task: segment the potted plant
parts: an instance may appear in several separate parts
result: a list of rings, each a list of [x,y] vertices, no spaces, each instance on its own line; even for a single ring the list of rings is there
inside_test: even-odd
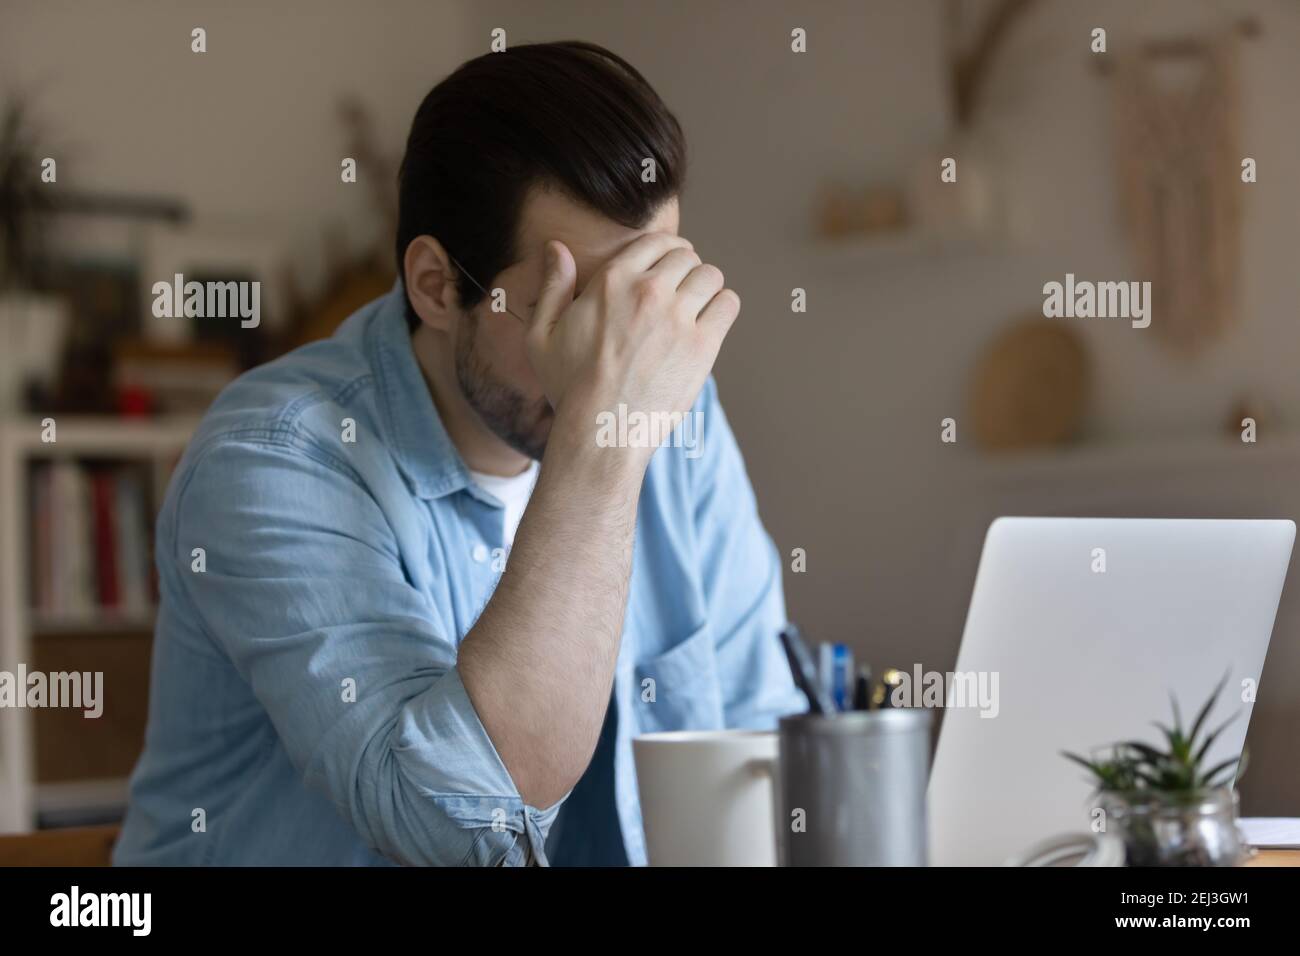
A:
[[[46,257],[46,240],[50,218],[55,208],[55,184],[42,181],[42,164],[51,151],[41,146],[38,133],[21,98],[12,97],[0,106],[0,415],[10,414],[20,408],[23,389],[29,381],[52,376],[67,325],[66,309],[62,299],[41,291]]]
[[[1162,748],[1134,740],[1114,744],[1092,760],[1069,752],[1062,755],[1085,768],[1093,776],[1107,828],[1113,827],[1125,844],[1128,866],[1208,866],[1235,865],[1249,854],[1236,826],[1237,798],[1234,785],[1245,769],[1246,753],[1208,767],[1206,759],[1215,740],[1238,715],[1234,715],[1212,730],[1207,730],[1207,719],[1227,680],[1226,675],[1197,714],[1189,729],[1185,730],[1176,699],[1172,699],[1173,727],[1157,722],[1164,739]]]

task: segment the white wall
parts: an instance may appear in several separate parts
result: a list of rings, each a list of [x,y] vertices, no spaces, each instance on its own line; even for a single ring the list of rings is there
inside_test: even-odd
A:
[[[45,127],[64,148],[58,151],[60,182],[72,188],[181,197],[192,206],[196,227],[220,234],[252,234],[279,242],[309,285],[319,277],[323,228],[332,222],[345,226],[355,249],[366,246],[376,230],[364,187],[339,181],[345,138],[334,108],[341,94],[357,95],[371,110],[377,131],[399,158],[416,106],[434,83],[466,58],[465,3],[430,0],[389,0],[381,5],[283,0],[268,4],[251,0],[179,4],[162,2],[83,3],[66,0],[8,0],[0,12],[0,87],[30,90]],[[197,26],[207,29],[207,53],[192,53],[190,31]]]

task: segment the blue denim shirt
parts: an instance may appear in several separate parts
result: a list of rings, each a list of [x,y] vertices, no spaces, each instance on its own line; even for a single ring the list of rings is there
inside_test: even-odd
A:
[[[173,475],[155,530],[161,602],[155,635],[147,742],[131,780],[130,805],[114,857],[117,864],[546,864],[545,839],[560,807],[526,806],[476,713],[456,669],[457,648],[491,596],[502,569],[502,504],[475,485],[441,424],[413,354],[399,287],[351,316],[331,339],[309,345],[240,377],[212,405]],[[698,456],[684,448],[661,447],[648,468],[641,494],[627,613],[614,682],[613,787],[585,787],[592,800],[612,801],[628,862],[646,862],[630,740],[639,733],[674,729],[773,726],[780,715],[803,709],[776,638],[784,617],[781,562],[759,519],[742,460],[710,380],[697,403],[704,426]],[[571,825],[610,807],[572,808]]]

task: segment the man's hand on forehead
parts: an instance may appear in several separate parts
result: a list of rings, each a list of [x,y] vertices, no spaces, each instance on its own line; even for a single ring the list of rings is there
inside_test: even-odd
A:
[[[723,340],[739,312],[740,300],[734,291],[724,288],[724,277],[719,268],[701,261],[690,241],[670,231],[649,231],[633,238],[596,269],[577,296],[577,265],[572,252],[562,241],[549,241],[544,276],[525,340],[529,358],[558,417],[574,404],[572,428],[594,430],[597,413],[623,405],[633,411],[670,414],[689,410],[707,378]]]

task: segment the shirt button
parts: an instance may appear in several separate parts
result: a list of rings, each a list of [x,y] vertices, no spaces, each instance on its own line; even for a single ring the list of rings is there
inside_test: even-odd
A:
[[[472,555],[473,560],[477,563],[482,563],[486,561],[489,555],[489,551],[485,544],[479,543],[473,548]]]

